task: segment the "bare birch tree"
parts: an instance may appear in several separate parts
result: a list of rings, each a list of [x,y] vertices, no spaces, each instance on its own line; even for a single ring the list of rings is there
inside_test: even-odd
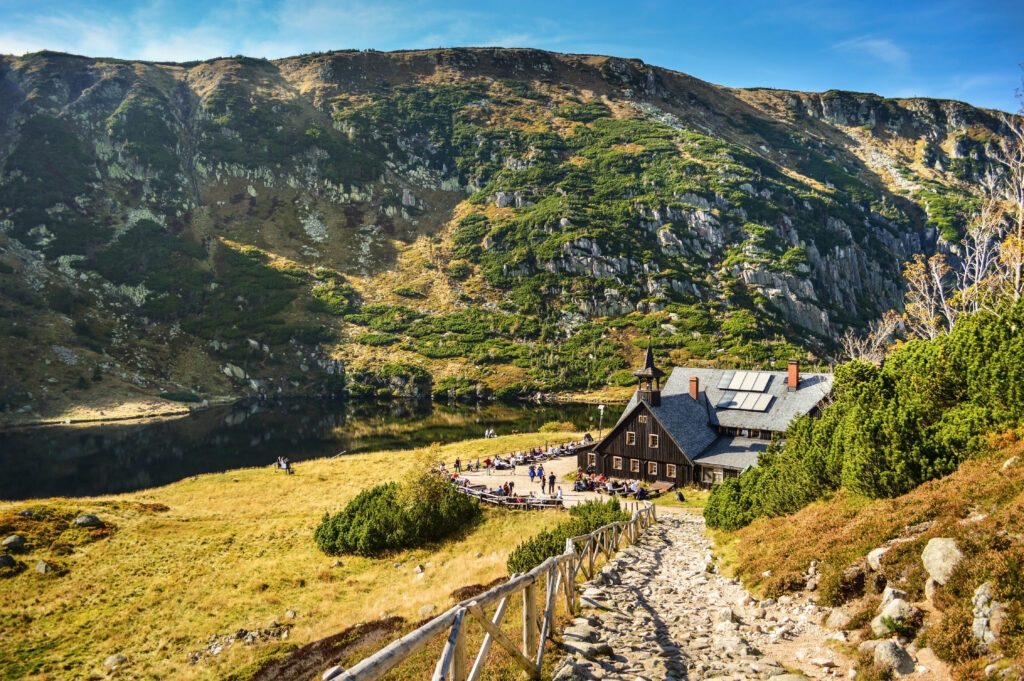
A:
[[[861,359],[878,364],[882,362],[890,345],[895,341],[897,333],[904,322],[899,314],[892,310],[888,310],[880,319],[873,321],[866,334],[860,334],[849,328],[840,338],[841,358],[847,360]]]

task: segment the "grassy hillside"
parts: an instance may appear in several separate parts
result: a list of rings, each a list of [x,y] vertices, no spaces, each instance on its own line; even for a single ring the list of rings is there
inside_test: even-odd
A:
[[[104,659],[119,653],[129,658],[118,675],[134,678],[216,679],[246,668],[362,623],[390,616],[405,618],[388,624],[380,635],[386,639],[428,615],[450,606],[454,589],[504,577],[507,554],[523,538],[561,521],[560,513],[512,513],[486,509],[484,521],[442,544],[374,559],[353,557],[329,558],[317,551],[312,533],[325,512],[336,512],[363,488],[403,476],[416,459],[428,454],[445,460],[490,455],[574,436],[568,433],[544,433],[465,442],[417,452],[385,452],[303,462],[291,477],[269,467],[198,476],[169,486],[121,496],[0,503],[0,535],[21,532],[29,543],[17,557],[28,569],[0,572],[0,678],[83,679],[105,674]],[[200,654],[195,662],[189,654],[207,649],[213,636],[232,636],[239,629],[266,630],[273,620],[287,628],[287,635],[251,645],[236,641],[217,655]],[[81,513],[96,513],[107,525],[101,530],[68,529],[70,519]],[[39,575],[34,566],[43,559],[54,571]],[[421,578],[413,572],[418,563],[427,568]]]
[[[911,256],[949,248],[977,203],[977,180],[990,163],[989,151],[1006,131],[997,114],[948,100],[894,100],[848,92],[805,93],[724,88],[632,59],[493,48],[381,52],[342,51],[269,61],[241,57],[175,65],[87,58],[46,52],[0,59],[0,73],[10,93],[0,105],[0,320],[0,410],[9,421],[66,415],[72,405],[109,405],[166,395],[194,395],[200,399],[269,393],[437,394],[474,398],[562,390],[596,390],[620,384],[648,336],[676,362],[776,367],[794,355],[817,361],[831,354],[833,337],[901,303],[901,283],[891,275]]]
[[[740,531],[714,533],[725,568],[761,594],[774,597],[803,587],[811,560],[819,561],[821,580],[818,590],[820,600],[834,606],[855,599],[847,608],[854,616],[849,628],[868,636],[867,623],[874,616],[882,586],[887,585],[907,592],[909,601],[924,601],[926,575],[920,555],[931,537],[954,537],[964,557],[945,586],[938,587],[917,640],[919,647],[928,646],[953,666],[956,679],[982,679],[986,665],[994,663],[997,670],[1016,665],[1018,675],[1024,667],[1024,506],[1024,446],[1017,431],[990,440],[985,454],[962,464],[957,472],[891,499],[876,500],[842,490],[789,516],[758,519]],[[1006,618],[997,642],[986,651],[972,636],[972,598],[976,589],[986,581],[993,585],[994,599],[1006,606]],[[881,559],[880,580],[868,579],[866,594],[844,587],[841,575],[851,565],[863,566],[867,552],[897,540]]]

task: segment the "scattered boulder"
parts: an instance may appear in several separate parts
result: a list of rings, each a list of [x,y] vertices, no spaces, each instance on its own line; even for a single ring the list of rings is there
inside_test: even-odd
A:
[[[939,585],[945,585],[957,565],[963,559],[963,555],[953,538],[931,538],[922,553],[922,560],[925,568],[930,577]]]
[[[1007,471],[1014,467],[1019,461],[1019,456],[1014,456],[1004,461],[1001,467],[1001,471]]]
[[[879,547],[869,552],[866,557],[867,563],[871,570],[876,571],[880,571],[881,567],[881,558],[889,551],[890,547]]]
[[[841,608],[833,608],[828,617],[825,623],[828,628],[838,630],[842,630],[847,628],[852,619],[849,613]]]
[[[874,662],[881,670],[894,672],[900,675],[905,675],[913,673],[915,669],[914,661],[904,648],[896,642],[890,640],[879,643],[874,649],[873,656]]]
[[[892,587],[886,587],[883,591],[881,605],[884,606],[894,600],[907,598],[907,594],[905,591]]]
[[[52,565],[43,560],[40,560],[36,562],[34,569],[37,573],[42,574],[47,574],[52,573],[54,569]]]
[[[297,616],[297,612],[294,610],[290,609],[286,611],[285,616],[286,619],[295,619]]]
[[[422,565],[416,565],[413,571],[417,574],[423,574],[425,570],[424,566]]]
[[[895,632],[902,628],[916,628],[922,616],[918,609],[901,598],[894,598],[883,606],[879,615],[874,618],[871,623],[872,633],[877,637],[885,636]]]
[[[104,661],[104,666],[112,670],[117,668],[127,663],[128,659],[124,654],[114,654],[107,657]]]
[[[12,551],[17,551],[22,549],[26,542],[23,536],[17,534],[13,534],[3,539],[0,544],[3,548]]]
[[[0,569],[7,568],[12,568],[17,565],[17,561],[11,555],[7,554],[0,554]]]
[[[78,516],[73,520],[73,524],[78,527],[89,528],[96,528],[103,527],[104,525],[100,518],[93,514],[83,514]]]
[[[986,647],[996,642],[1001,631],[1006,615],[1006,609],[1003,604],[993,599],[993,588],[991,582],[985,582],[976,589],[972,599],[973,611],[972,634],[978,643]]]

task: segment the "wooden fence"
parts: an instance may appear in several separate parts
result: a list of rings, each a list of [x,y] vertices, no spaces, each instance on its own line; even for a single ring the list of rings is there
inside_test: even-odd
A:
[[[518,495],[514,494],[510,496],[499,495],[488,491],[485,485],[472,485],[466,486],[456,485],[456,489],[464,494],[478,499],[482,502],[501,507],[517,510],[558,509],[564,508],[563,500],[544,497],[535,497],[527,495]]]
[[[567,539],[564,553],[548,559],[527,573],[512,576],[507,582],[459,604],[335,677],[345,681],[374,681],[427,646],[437,637],[446,636],[446,642],[433,672],[432,681],[475,681],[481,677],[491,648],[496,642],[533,678],[537,678],[542,668],[546,641],[553,637],[554,616],[559,599],[563,597],[568,612],[575,615],[578,610],[575,591],[576,575],[581,572],[586,579],[592,579],[600,556],[610,559],[624,544],[632,544],[657,520],[654,504],[631,501],[624,506],[633,512],[629,520],[606,525],[587,535]],[[521,646],[500,628],[510,600],[521,592],[523,600]],[[474,658],[470,658],[466,637],[467,622],[475,619],[486,633]],[[544,600],[538,604],[538,597],[542,592]],[[489,615],[486,609],[492,606],[495,610]]]

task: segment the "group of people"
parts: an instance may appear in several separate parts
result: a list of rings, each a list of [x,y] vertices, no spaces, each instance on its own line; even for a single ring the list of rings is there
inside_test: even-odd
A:
[[[508,481],[501,485],[487,492],[493,495],[507,497],[512,501],[519,503],[528,503],[532,500],[540,500],[532,490],[526,496],[515,493],[515,481]],[[551,486],[550,499],[561,501],[564,497],[560,486],[555,492],[554,488],[555,474],[550,475]],[[545,494],[543,486],[541,495]]]
[[[531,484],[538,480],[541,483],[541,494],[555,494],[555,485],[557,478],[555,473],[550,473],[546,479],[543,464],[536,466],[531,464],[528,473],[530,478]]]
[[[573,491],[587,491],[610,494],[614,496],[632,496],[637,500],[644,500],[650,498],[650,492],[637,480],[633,480],[628,483],[624,482],[615,482],[603,474],[597,475],[590,468],[586,471],[582,468],[578,468]]]
[[[276,468],[283,470],[288,474],[293,474],[294,472],[291,466],[290,461],[287,457],[282,456],[278,456],[276,464],[275,463]]]
[[[491,439],[497,437],[496,431],[492,428],[485,429],[484,439]]]

